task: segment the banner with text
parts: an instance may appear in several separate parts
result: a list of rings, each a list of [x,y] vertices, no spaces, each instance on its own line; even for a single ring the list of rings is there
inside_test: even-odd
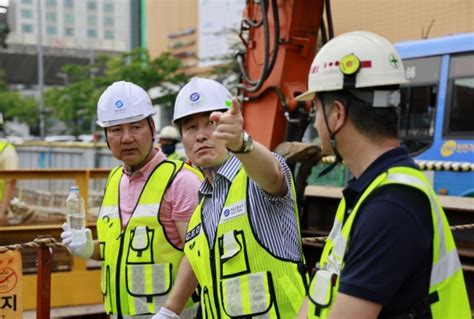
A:
[[[22,257],[20,251],[8,251],[5,253],[0,253],[0,318],[5,319],[21,319],[23,310],[22,295]]]

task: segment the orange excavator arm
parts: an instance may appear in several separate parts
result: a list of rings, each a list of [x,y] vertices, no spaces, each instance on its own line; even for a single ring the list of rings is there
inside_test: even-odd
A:
[[[285,140],[290,141],[300,140],[310,120],[309,111],[311,105],[304,103],[297,103],[294,98],[307,89],[307,75],[317,48],[317,38],[320,27],[324,29],[323,16],[324,6],[328,7],[329,1],[319,0],[265,0],[257,1],[249,0],[246,5],[242,22],[240,35],[245,47],[245,52],[237,52],[236,57],[241,71],[242,79],[238,87],[243,94],[243,113],[245,120],[245,128],[255,139],[273,150],[278,145]],[[322,32],[324,38],[326,32]]]

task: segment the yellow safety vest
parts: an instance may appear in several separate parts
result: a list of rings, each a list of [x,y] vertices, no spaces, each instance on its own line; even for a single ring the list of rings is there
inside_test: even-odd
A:
[[[183,158],[179,153],[175,152],[174,152],[171,154],[167,155],[167,159],[174,160],[183,160]]]
[[[429,290],[426,296],[432,298],[430,307],[433,318],[471,318],[470,308],[461,265],[452,234],[444,212],[433,189],[423,173],[415,169],[406,167],[396,167],[388,170],[377,177],[364,192],[345,222],[343,222],[346,208],[344,197],[340,202],[333,227],[324,247],[319,266],[320,270],[317,271],[311,283],[309,291],[309,302],[308,318],[326,318],[336,298],[339,285],[339,275],[344,266],[343,258],[346,250],[350,245],[351,228],[359,208],[366,198],[377,188],[390,184],[401,184],[413,187],[424,192],[431,202],[431,212],[434,230],[433,235],[433,257]]]
[[[0,141],[0,153],[2,153],[7,147],[11,147],[15,149],[15,147],[10,143],[6,141]],[[6,181],[2,179],[1,181],[0,179],[0,201],[2,201],[4,196]]]
[[[184,254],[182,250],[176,247],[168,241],[164,229],[159,220],[159,210],[165,192],[178,172],[183,166],[201,176],[195,169],[180,161],[167,160],[160,163],[155,169],[146,182],[135,208],[126,227],[122,230],[120,213],[119,209],[120,181],[123,173],[122,166],[112,170],[107,181],[106,188],[97,223],[98,238],[100,243],[100,255],[103,260],[102,271],[101,289],[104,296],[105,309],[107,313],[126,315],[132,315],[156,313],[165,302],[172,288],[180,262]],[[187,309],[182,313],[182,318],[191,318],[197,307],[190,299],[187,304]]]
[[[297,262],[276,257],[266,250],[255,236],[248,213],[247,192],[248,177],[242,168],[232,182],[221,214],[214,245],[210,246],[207,236],[202,226],[202,206],[204,198],[195,210],[189,223],[184,250],[201,287],[201,303],[203,318],[228,318],[232,317],[247,318],[260,315],[264,318],[295,318],[304,298],[306,291],[307,276],[302,251],[301,254],[302,262]],[[295,217],[298,222],[298,213],[295,208]],[[294,187],[291,188],[295,199]]]

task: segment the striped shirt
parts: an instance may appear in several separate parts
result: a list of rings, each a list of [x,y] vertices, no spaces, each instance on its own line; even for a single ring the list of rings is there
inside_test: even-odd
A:
[[[284,174],[287,192],[283,197],[277,197],[267,193],[251,179],[249,179],[247,194],[248,198],[250,220],[254,234],[259,241],[269,252],[278,257],[295,261],[301,260],[301,250],[299,233],[296,219],[294,201],[291,185],[292,177],[291,172],[284,159],[279,154],[273,154],[277,158]],[[224,164],[219,169],[211,184],[207,178],[200,187],[200,195],[205,197],[202,209],[203,223],[211,246],[214,245],[215,236],[221,213],[231,184],[242,165],[235,155],[231,154]]]

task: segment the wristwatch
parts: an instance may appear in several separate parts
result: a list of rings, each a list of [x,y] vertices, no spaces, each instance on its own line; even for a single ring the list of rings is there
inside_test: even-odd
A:
[[[246,154],[250,152],[253,148],[253,141],[252,137],[247,133],[248,132],[242,131],[243,142],[242,146],[239,150],[235,151],[230,151],[233,152],[235,154]]]

